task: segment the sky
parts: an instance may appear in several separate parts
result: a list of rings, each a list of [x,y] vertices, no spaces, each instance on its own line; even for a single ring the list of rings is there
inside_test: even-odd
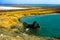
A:
[[[60,4],[60,0],[0,0],[0,4]]]

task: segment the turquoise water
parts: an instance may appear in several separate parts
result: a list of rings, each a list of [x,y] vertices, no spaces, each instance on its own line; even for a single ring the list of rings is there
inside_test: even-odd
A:
[[[37,21],[41,27],[41,28],[32,32],[35,34],[41,36],[53,36],[51,37],[56,36],[60,36],[60,14],[56,13],[55,14],[51,14],[39,15],[29,16],[23,17],[19,20],[22,22],[26,22],[30,24],[34,22],[35,21]]]
[[[0,4],[2,6],[60,6],[60,4]]]

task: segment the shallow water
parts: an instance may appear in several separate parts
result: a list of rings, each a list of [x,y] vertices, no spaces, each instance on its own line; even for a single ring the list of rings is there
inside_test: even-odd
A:
[[[33,31],[33,34],[41,36],[47,36],[51,37],[56,36],[60,36],[60,14],[56,13],[55,14],[51,14],[39,15],[29,16],[23,17],[19,20],[22,22],[26,22],[30,24],[34,22],[35,21],[37,21],[41,27],[40,29],[36,30]],[[32,33],[32,32],[31,31],[31,33]]]

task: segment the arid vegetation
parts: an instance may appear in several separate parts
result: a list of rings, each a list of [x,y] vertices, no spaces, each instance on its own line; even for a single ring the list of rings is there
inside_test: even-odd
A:
[[[20,18],[24,16],[38,15],[51,13],[55,12],[55,9],[50,9],[46,8],[48,9],[36,8],[32,8],[34,9],[22,10],[11,10],[7,11],[9,10],[3,11],[5,10],[1,11],[0,9],[0,40],[54,40],[54,38],[50,38],[49,36],[49,38],[45,37],[38,37],[34,35],[31,34],[30,36],[28,33],[24,32],[22,23],[19,21],[19,17]],[[57,40],[57,39],[56,38],[56,40]]]
[[[21,26],[17,25],[11,25],[11,28],[9,30],[4,27],[0,26],[0,40],[60,40],[59,37],[53,37],[55,38],[49,37],[42,37],[36,36],[32,34],[30,34],[30,35],[22,30]]]
[[[0,10],[0,25],[4,26],[8,28],[8,26],[9,26],[13,24],[19,24],[19,23],[18,19],[24,16],[37,15],[46,14],[55,12],[55,9],[51,9],[50,7],[49,9],[47,8],[42,9],[44,8],[38,8],[40,7],[36,8],[27,9],[23,10],[25,9],[19,10]]]

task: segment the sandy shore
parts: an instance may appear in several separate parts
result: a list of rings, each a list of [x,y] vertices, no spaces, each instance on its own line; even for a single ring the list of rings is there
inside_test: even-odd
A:
[[[4,6],[0,6],[0,10],[16,10],[20,9],[18,10],[23,9],[27,9],[29,8],[17,7],[12,7]]]

